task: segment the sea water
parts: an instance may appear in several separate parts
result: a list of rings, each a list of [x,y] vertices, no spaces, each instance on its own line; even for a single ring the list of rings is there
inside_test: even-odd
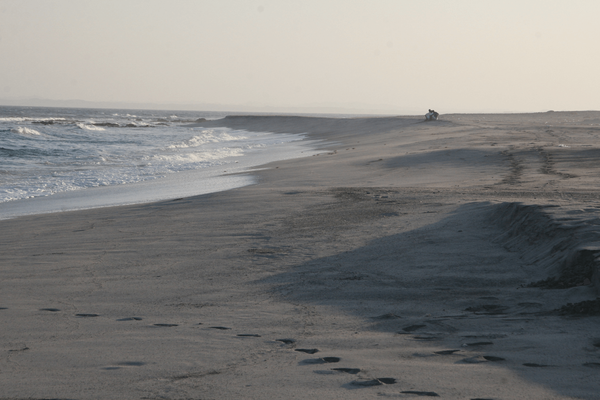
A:
[[[0,220],[21,215],[138,203],[209,193],[252,184],[255,178],[248,174],[234,174],[273,161],[310,155],[314,152],[302,135],[244,131],[225,128],[206,128],[189,126],[200,118],[213,119],[223,118],[229,113],[209,112],[100,109],[21,107],[0,106]]]

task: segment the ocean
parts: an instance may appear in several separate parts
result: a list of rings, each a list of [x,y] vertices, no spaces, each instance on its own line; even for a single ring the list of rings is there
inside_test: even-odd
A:
[[[254,132],[224,128],[189,127],[200,118],[219,119],[232,113],[216,112],[99,109],[55,108],[0,106],[0,220],[23,215],[138,203],[202,194],[230,189],[254,183],[254,178],[251,174],[231,175],[268,162],[314,154],[314,143],[305,140],[303,135]]]

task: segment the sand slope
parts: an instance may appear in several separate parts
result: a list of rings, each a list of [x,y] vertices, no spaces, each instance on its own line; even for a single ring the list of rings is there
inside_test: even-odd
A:
[[[600,248],[599,154],[600,112],[509,115],[449,115],[429,124],[412,117],[344,119],[289,117],[233,117],[201,125],[302,133],[322,141],[322,153],[316,156],[270,164],[258,173],[261,183],[232,191],[150,204],[26,217],[0,222],[0,316],[2,331],[0,370],[1,398],[129,399],[406,398],[438,397],[450,399],[596,399],[600,390],[600,336],[596,297],[600,286],[596,257]]]

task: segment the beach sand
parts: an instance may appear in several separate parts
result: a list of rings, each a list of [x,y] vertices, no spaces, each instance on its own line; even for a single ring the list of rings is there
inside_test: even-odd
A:
[[[0,222],[0,318],[2,329],[0,368],[0,399],[315,399],[417,398],[474,399],[597,399],[600,392],[600,311],[596,300],[600,283],[596,256],[600,251],[600,112],[552,112],[536,114],[442,115],[439,121],[423,123],[420,116],[342,119],[270,116],[230,117],[200,124],[263,131],[301,133],[321,142],[319,155],[268,164],[256,172],[259,183],[230,191],[147,204],[22,217]]]

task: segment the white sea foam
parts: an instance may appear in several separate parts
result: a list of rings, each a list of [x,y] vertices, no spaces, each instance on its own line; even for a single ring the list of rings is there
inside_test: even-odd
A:
[[[63,121],[66,119],[64,118],[43,118],[23,117],[0,117],[0,123],[3,122],[15,122],[36,121],[42,121],[46,122],[55,121]]]
[[[180,149],[201,146],[208,143],[214,143],[234,141],[239,140],[243,140],[247,139],[247,136],[238,133],[241,131],[236,131],[236,135],[229,134],[225,132],[217,132],[214,130],[204,130],[201,135],[197,135],[180,143],[168,146],[169,149]]]
[[[24,127],[20,127],[19,125],[19,127],[12,129],[11,128],[11,132],[16,133],[22,135],[35,135],[33,136],[41,135],[41,133],[31,128]]]
[[[54,204],[62,210],[62,201],[73,194],[74,198],[86,197],[95,206],[105,204],[122,204],[137,201],[172,197],[175,192],[186,195],[210,192],[248,183],[249,179],[236,177],[234,186],[215,183],[234,178],[218,178],[224,171],[235,172],[276,159],[287,158],[301,154],[296,150],[283,154],[281,148],[299,149],[292,142],[303,139],[300,135],[273,134],[223,128],[210,128],[190,127],[182,124],[199,118],[218,119],[218,114],[189,112],[174,113],[157,111],[121,112],[87,109],[35,109],[35,115],[27,114],[30,110],[8,108],[0,118],[0,131],[15,133],[6,137],[1,150],[9,156],[0,158],[0,220],[7,209],[11,209],[27,199],[27,204]],[[114,200],[112,194],[126,190],[119,188],[132,186],[126,199]],[[208,191],[204,177],[216,180]],[[138,196],[137,191],[142,187],[147,188],[148,195]],[[96,198],[101,191],[107,197],[101,201]],[[40,202],[28,203],[35,198],[45,199]],[[88,188],[93,195],[82,195]],[[137,129],[122,129],[128,126],[137,126]],[[168,180],[169,191],[163,187]]]
[[[204,166],[215,165],[214,161],[224,159],[230,157],[238,157],[244,155],[243,149],[237,148],[221,148],[210,151],[205,151],[189,153],[180,153],[168,155],[155,155],[147,158],[147,160],[151,162],[161,161],[163,163],[179,165],[186,164],[190,165],[186,169],[197,167],[197,164],[204,164]]]
[[[204,129],[199,132],[197,128],[177,127],[141,128],[137,130],[116,129],[96,126],[94,120],[87,118],[81,123],[44,126],[41,134],[48,140],[39,143],[17,142],[10,149],[26,167],[14,171],[15,175],[0,185],[0,203],[14,200],[41,197],[88,188],[129,184],[161,178],[174,173],[231,164],[254,150],[300,139],[298,135],[277,135],[224,128]],[[32,128],[20,127],[18,131],[21,135],[39,133]],[[104,121],[99,123],[111,123],[112,120]]]
[[[104,131],[106,130],[102,127],[97,126],[93,125],[89,125],[82,123],[77,123],[77,126],[81,129],[83,129],[91,131]]]

